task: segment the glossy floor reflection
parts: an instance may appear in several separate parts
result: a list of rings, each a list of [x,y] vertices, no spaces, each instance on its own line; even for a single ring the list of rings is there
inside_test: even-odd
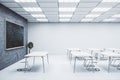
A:
[[[24,68],[24,63],[21,62],[24,62],[24,59],[8,67],[3,70],[0,71],[0,80],[17,80],[15,79],[20,80],[120,80],[120,70],[115,69],[117,68],[112,67],[110,73],[107,72],[107,61],[102,61],[99,63],[99,67],[101,71],[95,72],[91,72],[86,70],[83,66],[82,61],[77,61],[76,69],[76,73],[73,73],[73,60],[71,64],[70,63],[68,57],[65,55],[49,55],[49,63],[50,61],[49,65],[46,60],[45,65],[45,73],[43,73],[42,67],[42,63],[41,58],[36,58],[36,61],[34,65],[32,63],[32,59],[29,59],[31,70],[26,72],[22,71],[17,71],[17,69],[21,69]]]

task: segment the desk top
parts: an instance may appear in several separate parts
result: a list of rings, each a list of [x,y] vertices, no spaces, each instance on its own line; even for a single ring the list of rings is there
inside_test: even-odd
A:
[[[92,56],[92,55],[86,52],[71,52],[72,55],[76,57],[88,57]]]
[[[69,48],[66,50],[82,50],[79,48]]]
[[[107,48],[107,50],[119,51],[120,51],[120,49],[118,48]]]
[[[36,52],[32,52],[29,54],[25,55],[25,57],[40,57],[45,56],[49,53],[45,51],[34,51]]]
[[[101,52],[101,54],[108,56],[116,57],[120,57],[120,54],[114,53],[115,52],[111,52],[107,51],[109,52],[105,51],[107,52]]]
[[[88,48],[88,50],[93,51],[100,51],[104,49],[96,48]]]

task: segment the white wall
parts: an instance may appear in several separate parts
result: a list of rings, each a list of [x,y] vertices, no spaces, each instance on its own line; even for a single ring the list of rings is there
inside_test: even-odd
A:
[[[120,23],[29,23],[28,30],[28,41],[32,41],[34,43],[34,47],[33,50],[43,50],[47,51],[51,54],[65,54],[67,48],[114,48],[120,48]]]

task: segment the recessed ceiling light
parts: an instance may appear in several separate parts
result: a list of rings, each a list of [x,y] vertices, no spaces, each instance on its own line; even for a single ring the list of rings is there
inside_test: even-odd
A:
[[[104,19],[103,22],[107,22],[114,21],[117,19]]]
[[[45,15],[43,14],[31,14],[32,16],[37,18],[40,17],[45,17]]]
[[[37,21],[46,22],[48,22],[48,19],[37,19]]]
[[[36,2],[36,0],[13,0],[16,2]]]
[[[36,12],[40,11],[41,13],[42,9],[39,7],[24,7],[23,9],[30,12],[34,11],[38,11]]]
[[[114,15],[111,17],[120,18],[120,14],[115,14],[117,15]]]
[[[69,14],[67,15],[59,15],[59,17],[71,17],[73,16]]]
[[[89,14],[84,17],[97,17],[101,15],[98,14]]]
[[[81,22],[88,22],[93,21],[93,19],[82,19]]]
[[[101,2],[120,2],[120,0],[104,0]]]
[[[59,0],[59,2],[67,3],[71,2],[69,3],[75,3],[81,1],[79,0]]]
[[[112,8],[106,8],[98,7],[100,8],[95,8],[91,11],[94,12],[105,12],[111,9]]]
[[[69,19],[59,19],[60,22],[69,22],[71,20]]]
[[[70,8],[59,8],[59,11],[62,12],[71,12],[75,11],[76,8],[71,7],[73,8],[68,7]]]

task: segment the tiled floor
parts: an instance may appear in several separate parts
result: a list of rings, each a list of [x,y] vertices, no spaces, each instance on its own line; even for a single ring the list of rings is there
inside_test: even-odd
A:
[[[24,61],[24,59],[8,67],[3,70],[0,71],[0,80],[120,80],[120,70],[118,70],[115,68],[111,68],[111,70],[109,74],[107,71],[107,61],[101,61],[99,64],[100,70],[102,71],[96,72],[92,72],[88,71],[83,67],[82,62],[83,61],[77,61],[76,72],[77,73],[73,73],[73,61],[70,65],[70,63],[67,56],[65,55],[50,55],[49,58],[50,63],[45,62],[45,67],[46,71],[47,72],[43,73],[42,66],[41,58],[36,58],[36,61],[34,66],[33,67],[32,62],[31,60],[33,59],[30,59],[31,69],[32,70],[24,73],[24,71],[17,71],[17,69],[22,68],[24,68],[24,63],[20,63]]]

